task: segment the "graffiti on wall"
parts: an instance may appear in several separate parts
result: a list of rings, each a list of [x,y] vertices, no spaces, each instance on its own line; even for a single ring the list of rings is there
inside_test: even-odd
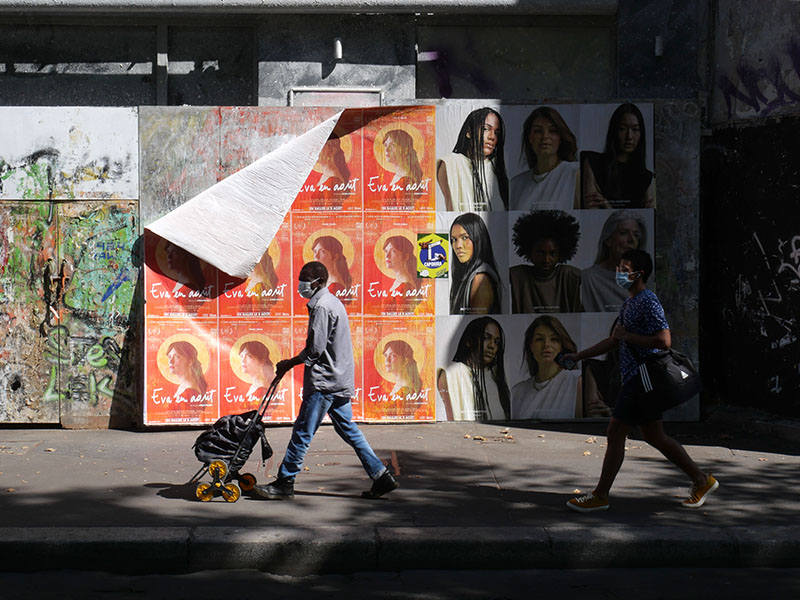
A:
[[[3,146],[0,150],[0,199],[17,199],[138,198],[138,159],[137,110],[133,108],[63,108],[45,107],[33,109],[22,107],[0,107],[0,126],[3,132]]]
[[[800,39],[794,37],[782,48],[773,51],[761,58],[745,56],[739,57],[729,72],[718,75],[716,85],[725,104],[728,119],[769,115],[785,107],[797,104],[800,100]]]
[[[136,421],[135,371],[126,348],[133,330],[131,316],[138,276],[133,254],[138,228],[138,117],[135,109],[1,107],[0,116],[5,141],[0,156],[0,299],[0,357],[5,365],[0,374],[0,422],[59,422],[68,426],[109,426],[109,414],[126,415],[129,424]]]

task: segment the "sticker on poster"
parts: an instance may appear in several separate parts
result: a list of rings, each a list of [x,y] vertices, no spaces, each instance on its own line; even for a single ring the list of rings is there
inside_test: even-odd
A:
[[[446,278],[448,275],[448,268],[449,240],[447,234],[435,233],[417,234],[417,274],[419,278]]]

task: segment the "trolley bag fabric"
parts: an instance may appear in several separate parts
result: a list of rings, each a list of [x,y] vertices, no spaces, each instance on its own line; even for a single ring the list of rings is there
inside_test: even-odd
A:
[[[194,445],[196,457],[203,463],[207,465],[216,460],[223,460],[227,462],[231,472],[238,472],[244,465],[248,459],[257,441],[261,439],[262,463],[272,457],[273,451],[266,438],[263,423],[258,409],[241,414],[223,416],[214,423],[210,429],[199,436]]]
[[[688,400],[700,391],[700,378],[698,372],[687,356],[675,350],[669,349],[647,355],[639,366],[637,376],[641,385],[644,401],[650,406],[656,407],[662,412],[679,405]]]

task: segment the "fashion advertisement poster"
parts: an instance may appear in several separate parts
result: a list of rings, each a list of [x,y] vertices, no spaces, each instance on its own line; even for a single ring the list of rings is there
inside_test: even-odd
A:
[[[246,279],[233,278],[153,233],[144,234],[147,366],[145,423],[149,425],[211,422],[220,415],[242,412],[257,407],[278,361],[297,355],[306,343],[307,303],[296,292],[301,265],[318,260],[329,270],[328,289],[347,307],[357,366],[353,418],[364,421],[474,420],[478,421],[608,419],[619,391],[619,369],[614,352],[574,365],[557,362],[557,355],[592,346],[609,335],[627,291],[616,284],[615,269],[623,252],[637,247],[653,254],[656,210],[652,103],[501,105],[479,100],[457,100],[430,106],[388,107],[348,110],[318,138],[319,153],[308,159],[310,171],[265,253]],[[282,147],[335,113],[332,109],[223,108],[216,155],[240,169]],[[283,381],[264,419],[275,423],[294,420],[302,400],[303,368],[297,367]],[[181,361],[193,363],[206,384],[179,374]],[[167,355],[177,336],[186,337],[194,351],[184,345],[172,347],[172,368]]]

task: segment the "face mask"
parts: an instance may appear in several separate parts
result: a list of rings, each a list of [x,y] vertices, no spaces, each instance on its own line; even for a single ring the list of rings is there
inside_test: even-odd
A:
[[[616,283],[621,287],[627,290],[633,285],[634,281],[629,279],[629,273],[623,272],[616,272]]]
[[[311,285],[315,282],[319,280],[317,279],[310,281],[299,281],[297,291],[300,296],[307,299],[311,298],[314,295],[315,291]]]

